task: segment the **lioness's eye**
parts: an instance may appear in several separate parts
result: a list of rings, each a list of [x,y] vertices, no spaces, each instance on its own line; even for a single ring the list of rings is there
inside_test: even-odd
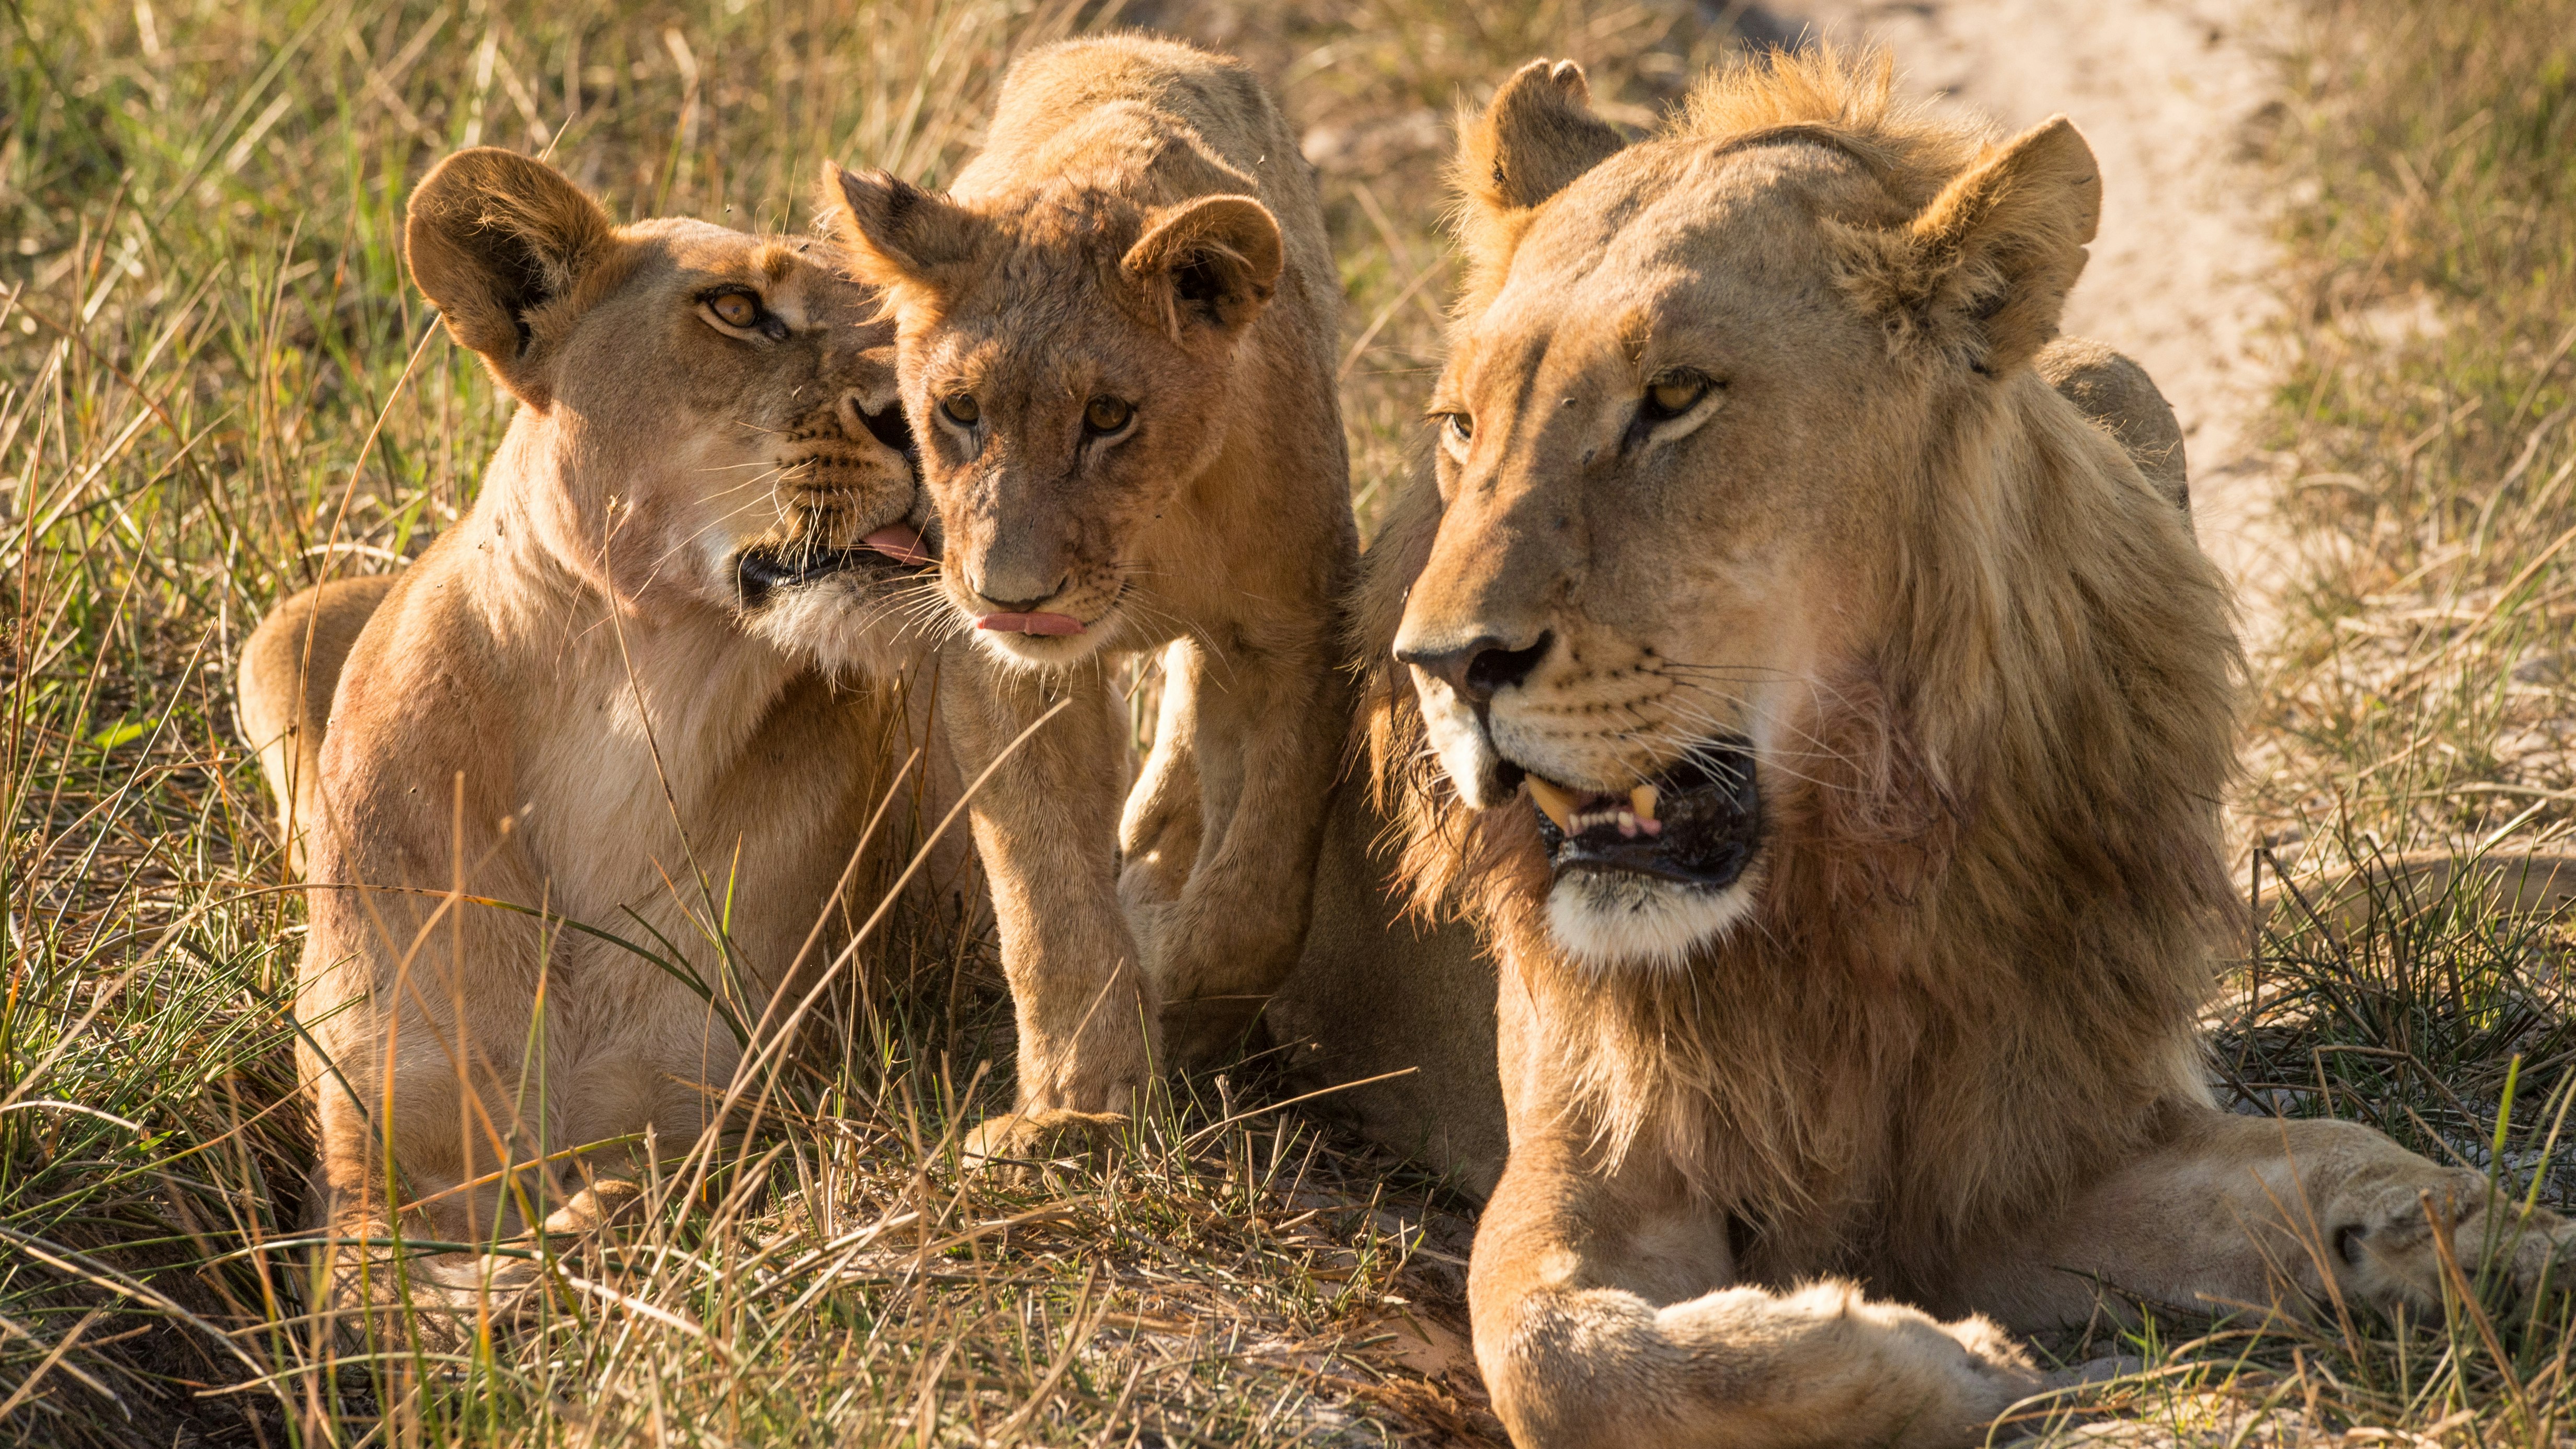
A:
[[[759,321],[762,309],[758,297],[742,292],[727,292],[712,297],[707,303],[718,319],[730,326],[749,329]]]
[[[959,393],[946,398],[941,405],[943,413],[953,422],[961,426],[971,426],[980,420],[980,408],[971,394]]]
[[[1453,412],[1444,415],[1447,430],[1454,439],[1463,443],[1472,440],[1474,429],[1472,415],[1462,412]]]
[[[1708,379],[1695,374],[1674,374],[1659,378],[1649,384],[1643,410],[1651,420],[1659,421],[1677,416],[1687,411],[1704,397],[1710,386]]]
[[[1105,396],[1090,399],[1085,411],[1086,427],[1097,436],[1115,433],[1125,426],[1133,414],[1133,407],[1121,399]]]

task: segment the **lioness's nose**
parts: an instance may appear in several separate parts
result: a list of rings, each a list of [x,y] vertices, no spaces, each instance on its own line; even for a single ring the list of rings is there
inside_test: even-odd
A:
[[[1484,704],[1499,690],[1522,683],[1552,646],[1552,631],[1542,631],[1534,642],[1520,649],[1507,648],[1505,640],[1485,634],[1458,648],[1441,650],[1398,647],[1397,658],[1443,680],[1464,700],[1471,704]]]
[[[875,395],[854,389],[844,391],[837,403],[836,413],[842,432],[852,442],[871,437],[896,452],[910,458],[914,451],[913,438],[898,395],[889,391]]]

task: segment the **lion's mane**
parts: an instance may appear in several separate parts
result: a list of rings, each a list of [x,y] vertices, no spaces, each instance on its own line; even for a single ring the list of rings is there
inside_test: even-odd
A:
[[[1367,558],[1350,623],[1367,694],[1355,742],[1402,848],[1402,876],[1419,910],[1460,910],[1502,951],[1504,992],[1529,991],[1552,1032],[1552,1064],[1611,1167],[1647,1139],[1701,1191],[1785,1240],[1848,1241],[1867,1208],[1886,1261],[1932,1265],[1957,1239],[2054,1200],[2077,1175],[2142,1142],[2177,1097],[2206,1099],[2195,1020],[2211,988],[2210,941],[2236,909],[2221,846],[2218,812],[2232,773],[2238,651],[2221,582],[2114,444],[2026,368],[1970,395],[1926,434],[1941,440],[1896,490],[1901,556],[1877,561],[1897,583],[1867,653],[1839,660],[1820,685],[1806,778],[1766,780],[1766,874],[1753,915],[1679,971],[1600,972],[1574,963],[1547,936],[1548,874],[1528,805],[1468,809],[1437,768],[1412,688],[1389,654],[1407,593],[1439,527],[1441,504],[1426,466],[1396,506]],[[1798,126],[1867,161],[1893,195],[1917,207],[1985,153],[1983,136],[1892,104],[1884,61],[1852,65],[1828,53],[1778,57],[1714,77],[1671,125],[1705,141]],[[1844,283],[1857,294],[1883,284],[1860,245]],[[1471,270],[1464,315],[1500,281]]]

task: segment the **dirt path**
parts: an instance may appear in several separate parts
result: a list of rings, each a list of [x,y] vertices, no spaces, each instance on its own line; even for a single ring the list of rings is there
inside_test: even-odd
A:
[[[2274,375],[2261,347],[2263,326],[2278,304],[2266,280],[2277,259],[2265,206],[2278,184],[2255,165],[2251,138],[2276,108],[2273,8],[2259,0],[1949,0],[1808,0],[1771,6],[1755,22],[1787,42],[1808,26],[1841,43],[1870,38],[1892,48],[1907,89],[2019,130],[2063,111],[2088,138],[2104,170],[2104,214],[2087,271],[2071,297],[2064,330],[2112,343],[2145,364],[2175,408],[2185,432],[2199,538],[2238,585],[2250,647],[2268,640],[2290,553],[2270,523],[2276,463],[2260,449],[2260,418]]]

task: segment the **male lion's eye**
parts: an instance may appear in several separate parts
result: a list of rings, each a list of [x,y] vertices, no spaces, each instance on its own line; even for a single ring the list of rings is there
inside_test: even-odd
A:
[[[1648,385],[1643,410],[1650,420],[1659,421],[1678,416],[1697,404],[1706,394],[1710,386],[1709,380],[1695,374],[1675,374],[1659,378]]]
[[[718,319],[730,326],[747,329],[753,327],[760,319],[762,310],[758,297],[742,292],[726,292],[709,299],[708,305]]]
[[[942,402],[941,409],[948,419],[961,426],[972,426],[980,420],[980,407],[971,394],[959,393],[950,396]]]
[[[1085,411],[1086,428],[1095,435],[1105,435],[1115,433],[1124,427],[1133,415],[1133,407],[1125,401],[1107,396],[1101,396],[1090,399]]]

